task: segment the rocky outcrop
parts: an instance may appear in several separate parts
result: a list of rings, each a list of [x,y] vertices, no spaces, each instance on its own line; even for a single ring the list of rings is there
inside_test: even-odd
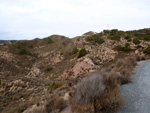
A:
[[[91,59],[89,58],[85,58],[83,61],[79,62],[76,63],[73,68],[70,69],[64,72],[61,76],[61,78],[64,78],[62,79],[67,78],[75,78],[80,75],[86,74],[90,72],[94,71],[94,66],[95,66]]]

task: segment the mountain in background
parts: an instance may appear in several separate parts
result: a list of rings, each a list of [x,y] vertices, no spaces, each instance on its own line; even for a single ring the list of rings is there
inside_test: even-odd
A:
[[[9,43],[13,43],[18,41],[16,40],[0,40],[0,44]]]

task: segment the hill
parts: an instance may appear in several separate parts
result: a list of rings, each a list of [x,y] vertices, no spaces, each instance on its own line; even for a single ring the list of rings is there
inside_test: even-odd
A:
[[[138,60],[144,60],[150,58],[150,29],[145,29],[130,31],[122,31],[115,29],[111,30],[105,30],[99,33],[96,33],[91,31],[86,33],[81,36],[76,37],[71,39],[67,37],[58,35],[54,35],[47,37],[43,39],[39,39],[19,41],[11,43],[4,45],[0,45],[0,101],[0,111],[3,113],[18,113],[22,112],[27,113],[30,111],[37,113],[36,111],[45,113],[46,111],[51,112],[59,112],[71,107],[72,111],[77,108],[80,109],[79,106],[75,106],[74,104],[70,104],[73,100],[69,98],[74,98],[75,93],[77,89],[77,83],[90,73],[100,71],[99,74],[103,76],[105,87],[106,85],[105,91],[112,88],[109,83],[105,81],[115,81],[110,84],[115,84],[112,91],[117,90],[116,93],[118,94],[111,93],[113,96],[119,94],[119,89],[118,87],[122,84],[129,82],[129,77],[134,66],[135,59]],[[115,103],[111,103],[111,105],[106,107],[101,105],[101,109],[98,111],[107,111],[112,105],[119,106],[119,100]],[[118,74],[116,78],[113,77],[116,75],[110,74],[111,78],[104,76],[107,73],[114,71]],[[104,93],[105,99],[108,93]],[[95,108],[88,108],[87,106],[84,108],[91,109]],[[114,110],[113,106],[110,110]],[[123,61],[119,60],[123,58]],[[54,105],[54,101],[57,102]]]

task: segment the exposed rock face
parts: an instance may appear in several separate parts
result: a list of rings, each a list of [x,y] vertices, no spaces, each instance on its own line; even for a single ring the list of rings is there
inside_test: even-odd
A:
[[[93,69],[95,65],[94,64],[90,58],[85,58],[83,61],[79,62],[77,62],[75,66],[72,68],[64,72],[61,76],[63,78],[73,78],[71,77],[75,78],[80,75],[81,75],[89,73],[91,70],[95,71]]]

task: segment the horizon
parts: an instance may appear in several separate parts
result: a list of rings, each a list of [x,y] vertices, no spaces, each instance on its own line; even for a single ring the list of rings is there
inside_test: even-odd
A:
[[[149,7],[150,1],[146,0],[141,1],[139,0],[125,0],[127,1],[119,0],[112,0],[114,1],[107,0],[103,1],[103,0],[57,0],[54,1],[50,0],[14,0],[12,1],[8,0],[0,1],[0,40],[31,40],[37,38],[43,38],[54,34],[61,35],[71,38],[78,36],[80,36],[85,33],[89,31],[100,32],[104,30],[111,29],[116,29],[125,31],[136,30],[146,28],[150,28],[150,9]]]
[[[59,34],[52,34],[48,36],[42,37],[35,37],[31,39],[18,39],[20,40],[12,39],[9,40],[5,39],[0,39],[0,40],[5,41],[11,41],[15,40],[18,41],[29,40],[33,40],[38,38],[39,39],[43,39],[54,35],[63,36],[67,37],[68,38],[74,38],[80,36],[81,36],[86,33],[89,32],[101,33],[102,32],[105,30],[115,30],[113,29],[105,29],[101,31],[100,32],[90,31],[85,32],[80,35],[73,37],[68,37],[67,36]],[[128,31],[132,31],[146,29],[150,29],[150,28],[143,28],[139,29],[128,30],[124,30],[116,29],[119,31],[124,31],[124,32]]]

